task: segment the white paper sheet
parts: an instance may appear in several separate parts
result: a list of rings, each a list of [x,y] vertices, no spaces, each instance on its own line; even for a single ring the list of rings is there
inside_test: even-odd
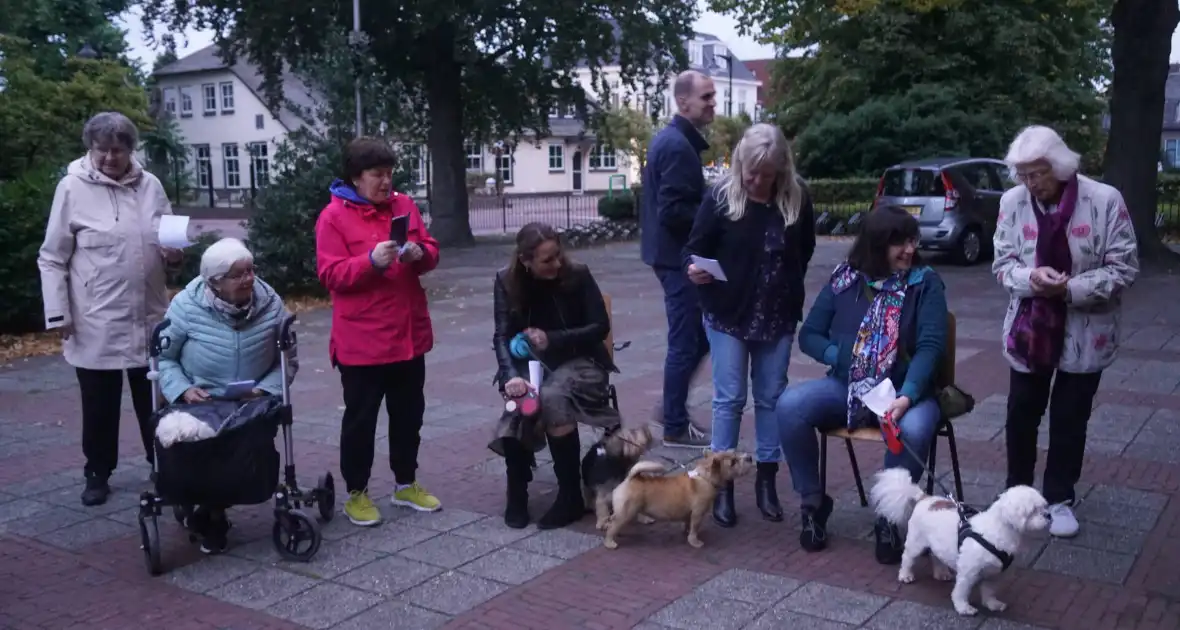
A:
[[[249,381],[242,381],[229,383],[226,387],[223,397],[227,399],[240,399],[245,397],[251,393],[255,387],[256,382],[251,380]]]
[[[716,279],[720,281],[727,281],[727,278],[719,263],[716,259],[707,258],[695,255],[691,255],[692,264],[709,273]]]
[[[543,377],[542,365],[540,361],[529,361],[529,381],[534,390],[539,390],[542,383]]]
[[[193,244],[188,238],[188,229],[190,217],[181,215],[161,215],[158,230],[158,236],[161,247],[177,249],[183,249]]]
[[[883,417],[897,397],[897,394],[891,379],[885,378],[875,387],[861,396],[861,399],[865,406],[878,416]]]

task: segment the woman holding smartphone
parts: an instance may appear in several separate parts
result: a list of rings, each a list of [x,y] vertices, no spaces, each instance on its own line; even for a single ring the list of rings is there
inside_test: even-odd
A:
[[[1087,427],[1103,370],[1114,361],[1118,348],[1122,291],[1132,284],[1138,272],[1137,243],[1128,211],[1119,190],[1079,174],[1079,155],[1070,149],[1053,129],[1033,125],[1021,131],[1013,141],[1006,158],[1012,178],[1020,184],[1002,195],[995,239],[994,275],[1011,296],[1004,322],[1004,353],[1011,367],[1006,426],[1008,469],[1006,487],[1035,484],[1038,427],[1047,407],[1050,415],[1049,445],[1043,481],[1043,494],[1051,505],[1051,535],[1072,538],[1080,528],[1072,508],[1076,504],[1075,485],[1080,479],[1085,450]]]

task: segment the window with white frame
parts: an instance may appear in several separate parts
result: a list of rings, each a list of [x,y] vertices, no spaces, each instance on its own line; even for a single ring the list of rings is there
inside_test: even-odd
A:
[[[203,111],[204,115],[212,115],[216,113],[218,101],[217,96],[217,88],[215,84],[202,84]]]
[[[250,161],[250,171],[254,187],[259,188],[266,186],[269,182],[269,148],[267,142],[256,142],[248,145]]]
[[[554,105],[550,109],[548,114],[550,118],[554,118],[559,117],[560,113],[558,106]]]
[[[1180,122],[1180,103],[1177,103],[1174,113],[1174,121],[1176,122]]]
[[[467,144],[465,149],[466,155],[466,170],[472,172],[483,172],[483,153],[482,146],[477,144]]]
[[[611,103],[616,110],[620,107],[621,99],[621,88],[619,82],[615,81],[608,84],[611,96]]]
[[[617,169],[616,151],[612,147],[604,143],[599,143],[594,146],[591,151],[589,157],[589,167],[593,170],[612,170]]]
[[[185,118],[193,116],[193,101],[192,88],[188,86],[179,87],[180,101],[180,116]]]
[[[746,96],[747,94],[746,90],[742,89],[737,91],[737,95],[738,111],[743,114],[747,112]]]
[[[664,108],[662,113],[665,117],[669,117],[673,115],[674,111],[673,106],[673,99],[671,95],[665,92],[664,99]]]
[[[732,116],[732,105],[730,93],[729,89],[724,89],[722,93],[722,97],[721,99],[724,104],[724,108],[725,116]]]
[[[501,155],[496,156],[496,167],[499,177],[504,184],[509,184],[513,183],[514,148],[505,148]]]
[[[255,117],[255,127],[258,131],[264,129],[265,123],[265,116],[262,114],[257,114]]]
[[[221,108],[222,113],[232,113],[234,110],[234,87],[233,82],[220,82]]]
[[[548,166],[550,171],[564,171],[564,146],[561,144],[548,144]]]
[[[702,46],[698,43],[692,42],[689,46],[690,65],[700,66],[703,64]]]
[[[407,148],[408,158],[409,156],[411,181],[418,186],[422,186],[426,184],[426,163],[427,153],[424,145],[418,144]]]
[[[575,118],[577,115],[577,110],[576,106],[571,104],[567,107],[565,115],[566,118]]]
[[[178,105],[177,100],[177,90],[174,88],[164,88],[162,91],[162,96],[165,110],[168,114],[175,115],[177,114]]]
[[[1165,158],[1165,164],[1173,168],[1180,167],[1180,139],[1167,139],[1164,144]]]
[[[226,188],[240,188],[242,184],[239,157],[239,149],[237,144],[223,144],[223,173],[224,183]]]
[[[207,189],[211,184],[211,152],[209,144],[193,145],[195,160],[195,171],[197,185],[202,189]]]

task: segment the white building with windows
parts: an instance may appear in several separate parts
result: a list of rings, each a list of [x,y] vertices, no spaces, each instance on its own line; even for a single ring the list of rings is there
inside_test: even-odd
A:
[[[243,59],[232,65],[223,62],[212,45],[154,71],[162,106],[177,120],[183,140],[190,148],[188,163],[190,185],[197,189],[187,194],[198,206],[208,202],[209,189],[213,190],[217,205],[242,202],[251,190],[265,186],[269,182],[270,164],[276,148],[289,132],[301,127],[305,122],[288,109],[275,113],[266,106],[262,91],[262,77],[253,66]],[[292,75],[284,78],[286,98],[302,105],[310,103],[307,88]]]

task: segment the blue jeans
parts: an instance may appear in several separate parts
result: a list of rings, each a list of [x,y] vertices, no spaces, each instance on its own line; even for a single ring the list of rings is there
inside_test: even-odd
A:
[[[819,463],[819,451],[816,430],[825,431],[847,426],[847,384],[830,376],[800,383],[789,388],[779,397],[776,410],[783,451],[790,469],[793,485],[804,506],[818,507],[822,503],[823,491],[820,484]],[[940,419],[940,412],[937,401],[932,398],[926,398],[911,406],[899,421],[900,437],[916,454],[927,454]],[[888,449],[884,449],[884,468],[902,467],[908,470],[916,484],[925,470],[926,461],[920,461],[906,450],[894,456]]]
[[[781,457],[778,420],[775,412],[776,404],[786,385],[793,335],[786,335],[773,342],[745,341],[705,326],[711,350],[714,388],[711,450],[716,451],[737,449],[741,417],[747,401],[747,385],[752,376],[754,402],[756,457],[757,462],[779,462]]]
[[[663,419],[665,435],[680,435],[689,428],[689,419],[686,404],[693,375],[709,351],[708,342],[705,335],[697,290],[688,279],[685,271],[680,269],[654,268],[664,292],[666,314],[668,323],[667,352],[664,369],[663,394]]]

